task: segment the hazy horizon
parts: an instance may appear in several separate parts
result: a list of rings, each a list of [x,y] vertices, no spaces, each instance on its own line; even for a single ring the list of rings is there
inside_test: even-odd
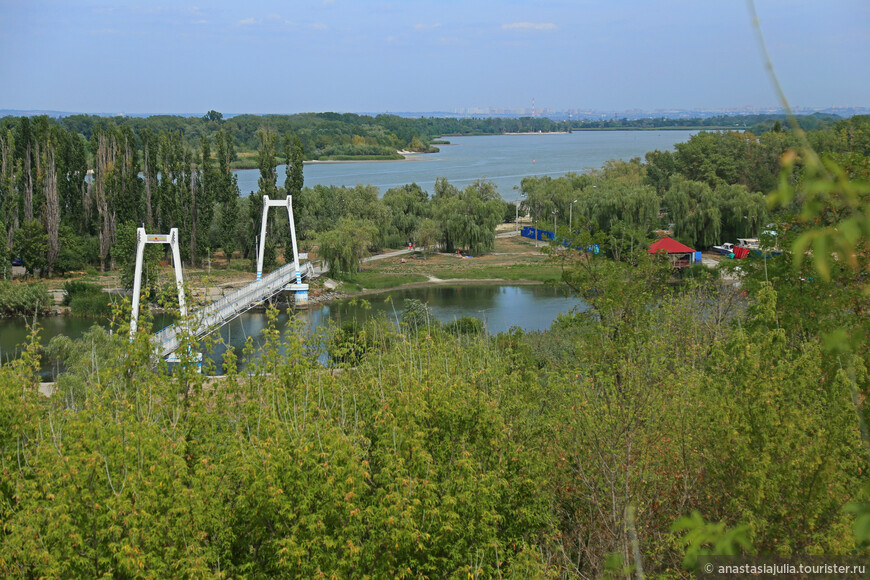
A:
[[[244,114],[292,114],[298,112],[444,112],[496,108],[564,111],[715,110],[779,107],[763,66],[746,5],[741,2],[676,0],[623,2],[552,0],[542,2],[425,0],[415,2],[324,0],[285,3],[273,0],[238,3],[221,0],[202,7],[193,3],[162,6],[139,0],[120,1],[92,0],[72,6],[57,0],[0,0],[0,79],[0,109],[69,111],[86,113],[171,114],[211,110]],[[757,10],[777,74],[793,107],[812,109],[870,106],[870,80],[864,73],[870,57],[870,5],[864,1],[758,0]]]

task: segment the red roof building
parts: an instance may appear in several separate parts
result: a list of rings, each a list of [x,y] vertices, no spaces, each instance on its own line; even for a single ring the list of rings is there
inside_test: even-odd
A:
[[[663,252],[667,253],[674,267],[677,268],[687,267],[694,263],[695,254],[695,250],[669,237],[664,237],[650,245],[648,252],[655,254],[659,252]]]

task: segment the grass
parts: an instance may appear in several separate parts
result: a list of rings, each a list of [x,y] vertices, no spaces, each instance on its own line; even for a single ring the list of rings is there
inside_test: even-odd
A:
[[[345,275],[338,278],[345,283],[344,291],[351,292],[360,290],[352,290],[351,287],[363,289],[385,289],[394,288],[406,284],[425,281],[428,279],[425,275],[408,273],[409,274],[379,272],[375,271],[368,271],[364,272],[359,272],[353,275]]]
[[[439,254],[425,259],[418,255],[368,262],[363,265],[364,271],[360,274],[409,275],[432,276],[443,279],[461,279],[484,280],[491,279],[545,281],[561,278],[561,267],[547,258],[532,242],[516,238],[497,239],[492,253],[470,258],[460,258],[450,255]]]

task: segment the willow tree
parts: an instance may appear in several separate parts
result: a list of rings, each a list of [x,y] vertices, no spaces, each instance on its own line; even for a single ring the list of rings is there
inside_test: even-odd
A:
[[[671,185],[664,197],[664,202],[668,209],[674,225],[674,235],[678,238],[693,246],[710,246],[720,242],[721,226],[721,212],[716,199],[709,185],[703,182],[688,180],[684,178],[675,176],[671,181]]]
[[[335,273],[354,273],[358,271],[360,260],[368,254],[368,250],[378,233],[378,229],[372,222],[362,219],[355,219],[351,217],[343,217],[338,223],[336,228],[322,234],[318,239],[320,257],[328,263],[330,272]]]
[[[473,183],[458,193],[441,196],[436,203],[435,214],[442,227],[444,249],[462,248],[476,254],[487,252],[493,248],[495,237],[495,227],[500,223],[503,216],[503,202],[492,183],[480,180]]]
[[[719,205],[722,219],[722,240],[734,241],[739,237],[753,237],[759,234],[768,219],[767,203],[763,194],[750,192],[743,185],[721,185],[714,190],[714,194]]]

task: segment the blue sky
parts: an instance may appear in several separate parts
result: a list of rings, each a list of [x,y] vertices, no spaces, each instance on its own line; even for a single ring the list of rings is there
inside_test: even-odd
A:
[[[746,4],[739,0],[401,0],[220,1],[94,0],[75,2],[52,0],[0,0],[0,108],[131,113],[200,113],[212,108],[227,113],[290,113],[308,111],[446,111],[474,107],[529,107],[533,98],[538,108],[598,110],[717,108],[776,105],[776,98],[763,69]],[[778,74],[793,106],[870,106],[870,3],[866,0],[757,0],[757,9]]]

